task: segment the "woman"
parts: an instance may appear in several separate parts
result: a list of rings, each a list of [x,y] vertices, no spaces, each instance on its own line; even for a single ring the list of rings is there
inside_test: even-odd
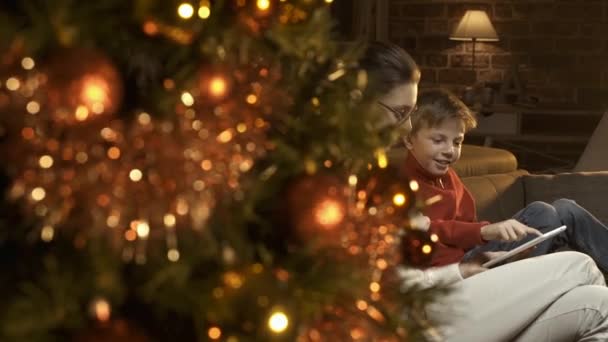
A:
[[[563,252],[515,262],[489,270],[480,266],[484,260],[474,260],[425,270],[400,268],[397,272],[402,280],[401,286],[404,290],[413,285],[422,288],[437,286],[450,286],[454,289],[439,305],[429,309],[428,313],[431,318],[447,323],[441,329],[448,341],[608,341],[608,290],[605,286],[604,278],[591,258],[583,254],[575,252]],[[392,44],[372,43],[361,61],[362,67],[367,70],[370,80],[370,88],[378,94],[378,105],[384,109],[386,116],[380,125],[395,125],[404,130],[411,130],[410,114],[415,108],[420,71],[413,59],[401,48]],[[462,315],[454,315],[454,307],[462,308]],[[489,258],[497,257],[498,253],[484,255]]]

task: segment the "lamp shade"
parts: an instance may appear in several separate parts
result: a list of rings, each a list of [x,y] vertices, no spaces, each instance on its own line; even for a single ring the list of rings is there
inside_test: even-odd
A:
[[[468,10],[463,17],[449,39],[453,40],[470,41],[474,40],[481,41],[498,41],[499,39],[497,34],[488,16],[485,11],[477,10]]]

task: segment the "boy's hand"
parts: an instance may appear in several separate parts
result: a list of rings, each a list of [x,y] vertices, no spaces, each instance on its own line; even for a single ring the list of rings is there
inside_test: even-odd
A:
[[[529,234],[542,235],[538,230],[527,226],[513,219],[507,220],[487,225],[481,228],[481,235],[484,240],[518,241],[525,237]]]

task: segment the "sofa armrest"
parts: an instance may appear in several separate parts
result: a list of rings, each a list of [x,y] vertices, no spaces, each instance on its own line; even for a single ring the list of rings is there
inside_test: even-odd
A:
[[[524,187],[524,192],[526,205],[534,201],[542,201],[550,203],[560,198],[567,198],[573,200],[593,214],[601,221],[608,224],[608,171],[601,171],[599,172],[588,172],[566,173],[554,175],[527,175],[523,177]]]

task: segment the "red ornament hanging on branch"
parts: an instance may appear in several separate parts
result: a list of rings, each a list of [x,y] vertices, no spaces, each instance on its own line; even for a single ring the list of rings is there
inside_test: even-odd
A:
[[[123,93],[123,87],[121,77],[109,58],[93,50],[88,50],[71,48],[62,51],[52,56],[43,68],[43,79],[46,83],[47,95],[46,108],[51,114],[54,121],[69,124],[85,121],[89,121],[101,115],[108,116],[115,114],[121,105]]]

